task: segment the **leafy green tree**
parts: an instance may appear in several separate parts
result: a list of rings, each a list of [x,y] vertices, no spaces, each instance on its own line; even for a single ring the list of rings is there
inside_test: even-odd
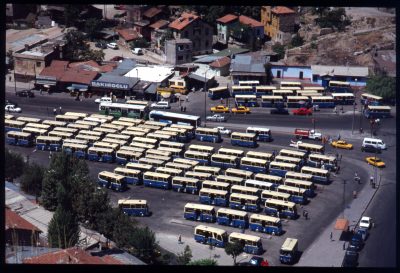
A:
[[[42,187],[42,182],[44,174],[45,169],[35,163],[27,165],[24,169],[24,172],[21,178],[21,189],[25,192],[32,195],[39,196],[41,195]]]
[[[297,47],[300,46],[304,44],[304,40],[298,33],[292,38],[291,43],[291,44],[293,47]]]
[[[313,7],[312,10],[311,9],[313,15],[318,14],[320,17],[324,15],[329,9],[329,7],[319,6],[317,7]]]
[[[142,258],[146,260],[148,260],[155,255],[154,254],[154,253],[157,246],[154,232],[152,231],[146,226],[145,228],[136,228],[133,233],[132,235],[131,242],[132,245],[136,250],[137,255]]]
[[[385,75],[375,75],[377,76],[372,76],[367,80],[366,91],[367,92],[382,97],[384,101],[390,102],[394,102],[396,94],[396,79],[392,77],[389,77]]]
[[[103,61],[105,56],[103,49],[99,49],[101,50],[89,50],[82,52],[82,54],[80,57],[81,60],[84,61],[93,60],[99,63]]]
[[[135,232],[135,228],[129,217],[121,212],[119,212],[117,216],[115,221],[113,223],[113,230],[112,237],[111,237],[118,247],[124,248],[128,248],[132,245],[133,237],[133,233]]]
[[[225,250],[226,254],[232,256],[234,264],[235,266],[236,264],[236,260],[238,255],[240,255],[243,251],[243,244],[240,242],[236,242],[232,243],[228,242],[226,245]]]
[[[273,51],[278,54],[278,58],[281,59],[283,59],[285,54],[285,48],[282,44],[278,43],[277,43],[273,45],[272,48]]]
[[[183,252],[179,253],[178,252],[177,258],[178,264],[183,265],[188,265],[186,264],[190,263],[192,256],[193,258],[192,252],[189,246],[187,245],[186,245]]]
[[[6,178],[11,178],[13,179],[18,177],[22,174],[21,170],[24,170],[25,163],[21,155],[17,153],[13,152],[6,148],[5,151],[5,171],[4,173]]]
[[[90,18],[85,21],[84,29],[91,41],[92,40],[94,39],[97,32],[101,30],[101,28],[102,24],[100,20],[96,18]]]
[[[216,260],[212,259],[199,259],[201,260],[196,260],[192,261],[186,265],[203,266],[217,266],[218,264]]]
[[[343,31],[347,25],[351,23],[350,19],[346,16],[346,13],[344,8],[340,7],[341,8],[334,8],[331,10],[327,10],[322,13],[319,17],[320,18],[315,19],[316,23],[322,28],[336,28],[340,31]]]
[[[66,27],[68,27],[75,26],[78,20],[79,20],[79,16],[84,7],[82,6],[84,5],[78,5],[68,4],[70,5],[65,5],[64,14],[64,18]]]
[[[64,58],[73,61],[77,61],[81,60],[81,57],[86,55],[89,54],[90,48],[90,46],[85,42],[86,37],[85,36],[82,32],[74,30],[71,30],[66,33],[65,38],[66,43],[64,53],[65,51]]]
[[[63,248],[68,248],[74,246],[78,242],[79,236],[79,227],[77,219],[73,212],[66,210],[60,205],[59,205],[52,218],[49,224],[48,229],[48,239],[50,247]]]
[[[98,214],[97,216],[96,223],[95,221],[96,226],[94,227],[98,232],[102,234],[107,238],[113,239],[114,227],[115,223],[117,223],[117,220],[120,214],[120,213],[119,209],[113,208],[112,209],[109,205],[107,209],[107,210],[103,212]]]
[[[47,169],[44,173],[42,184],[42,189],[41,202],[45,209],[52,211],[54,211],[57,207],[58,202],[57,201],[57,195],[58,179],[54,176],[55,171],[51,169]]]

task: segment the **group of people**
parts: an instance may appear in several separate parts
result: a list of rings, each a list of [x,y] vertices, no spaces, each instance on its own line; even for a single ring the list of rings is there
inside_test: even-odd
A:
[[[53,114],[56,115],[57,113],[57,109],[55,106],[53,109]],[[63,113],[62,112],[62,108],[60,105],[59,110],[59,114]]]

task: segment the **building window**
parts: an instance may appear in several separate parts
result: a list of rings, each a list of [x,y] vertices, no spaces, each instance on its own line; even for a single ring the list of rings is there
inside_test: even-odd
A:
[[[277,72],[277,78],[281,78],[281,71],[279,69]]]
[[[318,76],[317,75],[313,75],[312,78],[313,78],[313,82],[317,82],[318,80]]]
[[[300,71],[299,74],[299,79],[303,79],[303,71]]]
[[[36,62],[36,67],[41,67],[41,62]]]
[[[178,45],[178,51],[183,51],[184,50],[184,46],[182,45]]]

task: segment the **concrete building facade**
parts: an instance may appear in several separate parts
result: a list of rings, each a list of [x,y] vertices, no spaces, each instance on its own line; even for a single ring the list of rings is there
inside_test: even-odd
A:
[[[264,26],[264,33],[270,38],[274,41],[283,44],[290,42],[291,36],[295,30],[295,24],[296,14],[293,10],[283,6],[262,6],[261,11],[261,21]]]
[[[166,62],[169,64],[175,65],[179,64],[188,63],[192,61],[192,54],[193,46],[192,42],[188,39],[178,39],[174,40],[166,40],[165,43],[165,48]]]

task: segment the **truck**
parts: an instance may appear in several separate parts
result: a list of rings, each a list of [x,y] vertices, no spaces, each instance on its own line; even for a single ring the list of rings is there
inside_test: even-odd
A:
[[[294,134],[297,139],[308,139],[321,140],[322,138],[322,134],[319,132],[314,131],[316,130],[304,129],[295,129],[295,130]]]
[[[225,116],[219,115],[220,114],[215,114],[211,116],[207,116],[206,119],[207,121],[211,121],[220,122],[226,121],[226,120]]]

